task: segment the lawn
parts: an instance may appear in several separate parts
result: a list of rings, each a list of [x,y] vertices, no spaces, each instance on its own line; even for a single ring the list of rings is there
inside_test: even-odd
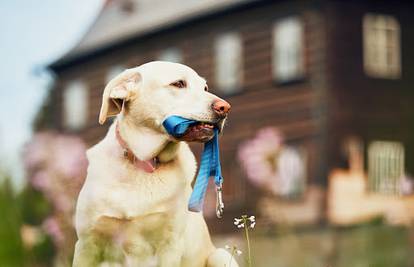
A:
[[[296,231],[291,230],[277,231],[277,234],[260,232],[259,228],[253,231],[252,244],[253,266],[262,267],[377,267],[414,267],[414,229],[409,229],[386,226],[381,224],[372,224],[347,228],[315,228]],[[222,245],[232,243],[238,244],[244,251],[242,244],[244,242],[237,236],[230,236],[226,237],[216,237],[216,242]],[[242,262],[244,258],[239,258],[238,261]]]

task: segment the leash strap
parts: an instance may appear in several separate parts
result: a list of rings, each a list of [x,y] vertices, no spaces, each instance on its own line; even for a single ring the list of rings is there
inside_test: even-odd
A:
[[[214,127],[214,137],[209,141],[204,144],[204,149],[201,158],[200,168],[194,186],[193,191],[190,197],[188,207],[190,211],[198,212],[202,210],[205,196],[209,179],[213,175],[216,186],[217,197],[216,210],[216,215],[220,218],[222,217],[224,205],[222,201],[222,185],[223,179],[221,171],[221,167],[219,153],[218,129]],[[178,116],[170,116],[163,122],[163,126],[169,134],[175,137],[181,137],[189,127],[199,122],[191,120]]]

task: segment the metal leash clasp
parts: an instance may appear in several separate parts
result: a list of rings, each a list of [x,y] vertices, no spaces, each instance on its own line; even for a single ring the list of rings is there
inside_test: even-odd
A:
[[[222,195],[222,186],[221,184],[218,186],[216,186],[216,214],[217,218],[222,218],[224,211],[224,205]]]

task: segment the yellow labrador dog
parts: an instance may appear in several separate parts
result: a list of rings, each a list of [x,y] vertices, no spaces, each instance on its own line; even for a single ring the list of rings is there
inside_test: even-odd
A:
[[[99,121],[102,125],[109,116],[118,115],[104,139],[87,151],[89,163],[87,178],[78,198],[76,214],[76,227],[78,238],[76,245],[73,266],[78,267],[108,266],[215,267],[228,267],[231,257],[227,251],[215,248],[210,239],[209,233],[201,213],[190,212],[187,208],[189,197],[192,191],[191,184],[196,172],[196,161],[186,142],[210,140],[214,135],[213,126],[222,128],[230,107],[227,102],[208,92],[207,82],[193,70],[185,65],[167,62],[157,61],[126,70],[109,82],[104,91]],[[168,135],[162,125],[163,120],[170,115],[177,115],[202,122],[189,128],[179,141]],[[238,267],[237,263],[232,259],[232,267]]]

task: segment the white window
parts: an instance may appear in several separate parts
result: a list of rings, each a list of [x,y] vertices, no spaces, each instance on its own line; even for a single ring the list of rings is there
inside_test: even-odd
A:
[[[107,72],[106,77],[106,83],[107,83],[119,74],[125,70],[125,69],[126,68],[121,65],[113,65],[115,66],[111,66]]]
[[[182,63],[183,61],[183,56],[181,50],[177,48],[173,47],[172,47],[162,51],[159,56],[158,59],[162,61],[166,61],[178,63]]]
[[[305,150],[290,146],[285,146],[278,152],[279,154],[276,160],[276,164],[277,180],[273,185],[275,187],[275,191],[279,193],[280,196],[291,198],[302,196],[305,190],[306,184],[306,176],[307,162]]]
[[[223,92],[229,94],[237,92],[241,89],[243,65],[242,45],[242,41],[240,35],[236,33],[232,32],[219,35],[215,42],[215,77],[216,83],[219,89]]]
[[[400,26],[396,18],[387,15],[373,14],[366,14],[363,19],[363,51],[364,67],[366,74],[373,77],[388,78],[399,78],[401,75],[400,41]]]
[[[79,81],[73,81],[64,89],[63,96],[63,116],[64,126],[69,129],[74,130],[79,130],[87,124],[88,114],[88,90],[86,86],[83,82]]]
[[[300,18],[296,17],[291,17],[279,21],[275,24],[273,34],[273,75],[275,79],[281,82],[285,82],[303,77],[304,73],[304,59],[303,52],[304,48],[303,39],[303,24]]]
[[[404,175],[404,148],[402,144],[398,142],[380,141],[373,141],[368,148],[368,167],[369,187],[371,191],[386,194],[393,194],[398,195],[402,192],[400,188],[401,180]]]

